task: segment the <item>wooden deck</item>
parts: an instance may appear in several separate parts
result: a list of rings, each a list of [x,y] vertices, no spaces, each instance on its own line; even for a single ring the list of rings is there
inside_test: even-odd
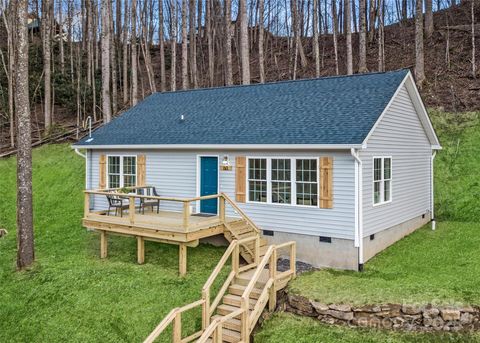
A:
[[[197,247],[200,239],[222,234],[235,222],[245,220],[245,215],[233,201],[223,194],[184,199],[139,195],[134,193],[139,187],[132,187],[131,193],[121,193],[117,190],[85,190],[85,202],[83,222],[83,227],[100,232],[100,258],[107,258],[107,236],[111,234],[135,237],[137,241],[137,260],[141,265],[145,260],[144,240],[146,240],[179,245],[179,275],[185,275],[187,267],[187,247]],[[125,205],[122,214],[113,210],[90,210],[91,196],[100,196],[121,198]],[[192,203],[212,199],[218,199],[218,215],[191,214]],[[139,206],[140,200],[148,201],[173,202],[182,205],[178,208],[184,208],[181,212],[161,210],[157,213],[157,209],[149,207],[143,208]],[[240,215],[237,217],[226,217],[225,210],[227,202]]]

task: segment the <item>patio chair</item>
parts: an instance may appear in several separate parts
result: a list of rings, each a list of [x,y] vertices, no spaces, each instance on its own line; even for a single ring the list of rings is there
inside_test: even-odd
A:
[[[151,207],[153,213],[153,211],[156,206],[157,210],[157,215],[159,212],[160,200],[156,199],[140,198],[140,207],[139,211],[141,211],[143,215],[146,207]],[[139,195],[152,196],[159,196],[157,192],[155,187],[144,187],[146,188],[142,188],[138,189],[138,193]]]
[[[117,195],[111,194],[113,195],[106,195],[108,202],[109,205],[107,215],[111,214],[110,213],[111,208],[115,208],[115,216],[119,215],[118,214],[118,210],[119,211],[122,218],[123,216],[123,212],[124,210],[129,208],[129,204],[127,199],[118,195]]]

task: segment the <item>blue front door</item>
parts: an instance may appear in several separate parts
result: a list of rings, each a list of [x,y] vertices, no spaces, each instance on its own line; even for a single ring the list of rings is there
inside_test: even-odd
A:
[[[201,157],[200,174],[200,195],[202,196],[216,194],[218,193],[218,157]],[[217,199],[210,199],[208,200],[204,200],[200,202],[200,213],[206,213],[217,214]]]

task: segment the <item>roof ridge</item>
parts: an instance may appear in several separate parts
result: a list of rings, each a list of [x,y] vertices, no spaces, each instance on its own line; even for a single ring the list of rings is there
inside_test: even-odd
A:
[[[174,94],[194,92],[215,90],[222,89],[239,88],[243,88],[272,85],[315,81],[342,78],[347,78],[368,76],[382,74],[386,74],[397,73],[403,71],[410,71],[410,68],[401,68],[399,69],[381,72],[377,71],[377,72],[362,73],[347,75],[333,75],[320,77],[299,79],[293,80],[279,80],[270,82],[262,83],[243,84],[224,86],[205,87],[201,88],[191,89],[183,89],[172,91],[159,92],[151,93],[148,97],[152,95]]]

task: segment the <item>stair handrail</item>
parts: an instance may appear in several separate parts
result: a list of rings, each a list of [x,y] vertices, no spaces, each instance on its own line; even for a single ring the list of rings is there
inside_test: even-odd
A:
[[[170,311],[168,315],[163,319],[144,341],[144,343],[153,343],[168,326],[174,321],[173,336],[172,342],[176,343],[185,342],[189,342],[200,336],[203,330],[195,333],[186,338],[182,339],[181,334],[181,313],[202,305],[206,302],[202,299],[196,301],[181,307],[178,307]]]
[[[238,240],[233,240],[219,261],[202,288],[202,298],[205,302],[204,309],[203,307],[202,322],[203,328],[207,328],[210,324],[210,318],[213,313],[220,302],[223,296],[234,277],[238,276],[239,270],[239,246],[259,238],[257,236],[253,236]],[[228,260],[231,254],[232,258],[232,270],[223,284],[213,302],[210,304],[210,290],[213,284]]]
[[[256,232],[258,234],[260,234],[260,229],[246,214],[228,195],[222,192],[221,195],[235,210],[235,211],[241,215]]]
[[[223,335],[222,334],[222,329],[223,323],[229,320],[237,317],[241,315],[245,311],[241,308],[234,311],[224,316],[217,318],[213,321],[211,323],[205,330],[196,343],[205,343],[213,333],[214,337],[213,342],[217,342],[221,343]]]

